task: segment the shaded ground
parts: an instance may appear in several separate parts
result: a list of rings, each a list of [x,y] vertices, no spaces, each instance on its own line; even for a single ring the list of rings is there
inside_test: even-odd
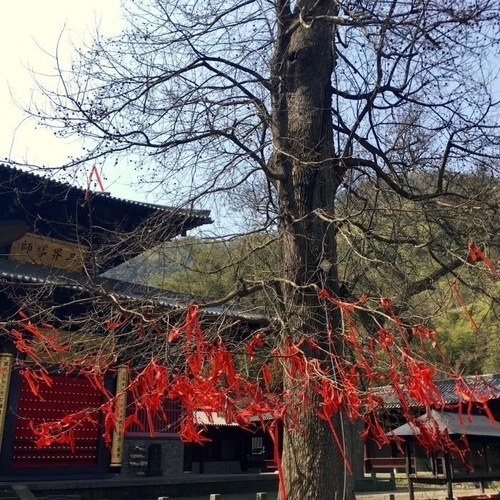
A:
[[[408,500],[409,496],[407,487],[398,487],[396,490],[384,492],[369,492],[356,494],[356,500],[391,500],[394,494],[394,500]],[[415,496],[416,500],[431,500],[435,499],[442,500],[446,499],[447,495],[447,489],[440,486],[441,487],[415,487]],[[478,488],[460,486],[453,488],[454,497],[461,496],[479,495],[482,491]],[[242,493],[240,494],[221,494],[221,500],[256,500],[256,493]],[[178,497],[174,500],[209,500],[211,495],[188,497]],[[267,500],[278,500],[277,492],[268,492],[267,496]],[[487,488],[484,493],[497,493],[498,490]]]
[[[232,475],[184,475],[177,477],[167,477],[132,479],[115,478],[90,480],[28,482],[23,485],[19,483],[11,483],[16,489],[22,486],[30,496],[20,495],[21,500],[107,500],[156,500],[162,497],[180,500],[209,500],[212,493],[222,493],[219,500],[256,500],[256,493],[249,493],[245,491],[267,491],[267,500],[277,500],[277,479],[275,474],[254,474]],[[356,494],[356,500],[409,500],[408,488],[400,477],[396,491],[366,492]],[[446,486],[415,485],[415,500],[444,500],[447,496]],[[453,485],[454,498],[480,494],[480,490],[471,483]],[[497,493],[498,490],[489,488],[485,493]],[[8,486],[10,483],[0,483],[0,486]]]

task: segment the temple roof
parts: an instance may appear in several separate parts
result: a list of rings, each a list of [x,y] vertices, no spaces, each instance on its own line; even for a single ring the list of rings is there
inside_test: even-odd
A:
[[[460,415],[456,413],[446,412],[440,412],[432,409],[429,414],[425,414],[418,418],[418,424],[407,423],[391,431],[387,434],[391,436],[418,436],[420,432],[419,426],[423,426],[428,431],[432,433],[442,434],[446,433],[450,435],[472,435],[479,436],[500,437],[500,426],[498,422],[492,422],[488,417],[481,415]]]
[[[477,398],[482,397],[489,399],[495,399],[500,398],[500,372],[493,374],[466,376],[462,378],[468,388],[467,390]],[[457,381],[452,377],[447,379],[437,379],[433,381],[442,396],[442,402],[446,405],[455,405],[464,401],[464,397],[457,393]],[[384,386],[376,389],[375,393],[383,399],[383,406],[387,409],[399,409],[401,405],[399,398],[395,390],[390,386]],[[410,407],[421,407],[418,403],[408,396],[407,401]]]
[[[187,305],[195,303],[200,304],[202,314],[219,316],[226,314],[232,318],[262,324],[267,324],[272,320],[266,312],[258,308],[252,309],[248,308],[241,310],[233,307],[221,306],[203,307],[203,303],[208,300],[205,298],[119,280],[102,276],[91,277],[85,274],[73,273],[60,269],[43,267],[28,263],[18,262],[6,259],[0,259],[0,291],[4,287],[30,285],[41,288],[49,287],[53,289],[66,290],[69,297],[74,293],[97,294],[111,294],[121,300],[128,300],[148,303],[171,309],[184,309]]]
[[[56,180],[4,164],[0,164],[0,223],[7,225],[17,223],[31,233],[85,246],[95,251],[107,245],[109,251],[104,251],[99,255],[101,272],[115,266],[152,247],[202,225],[212,223],[209,211],[172,207],[117,198],[105,193],[90,191]],[[0,224],[0,232],[8,229]],[[0,247],[6,242],[0,240]],[[129,236],[136,234],[135,238]]]

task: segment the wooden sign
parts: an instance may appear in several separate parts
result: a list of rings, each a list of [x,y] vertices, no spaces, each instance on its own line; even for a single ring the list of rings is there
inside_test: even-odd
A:
[[[124,426],[126,411],[127,398],[126,391],[128,383],[128,372],[126,366],[120,366],[117,371],[116,390],[116,400],[115,404],[116,408],[115,413],[116,418],[115,429],[113,433],[111,449],[111,458],[110,467],[120,467],[122,466],[124,451]]]
[[[86,248],[76,244],[30,233],[26,234],[12,243],[9,255],[9,258],[16,261],[34,264],[46,267],[53,267],[62,269],[73,272],[81,272],[83,269],[84,260],[86,252]]]
[[[8,404],[7,406],[10,385],[10,381],[13,363],[13,359],[12,355],[3,352],[0,356],[0,448],[1,450],[2,440],[4,434],[6,413],[7,415]]]

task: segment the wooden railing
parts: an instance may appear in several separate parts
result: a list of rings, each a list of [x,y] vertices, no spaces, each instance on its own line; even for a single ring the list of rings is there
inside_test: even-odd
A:
[[[406,465],[406,457],[385,457],[381,458],[365,458],[365,468],[366,472],[371,472],[372,470],[389,469],[405,469]]]

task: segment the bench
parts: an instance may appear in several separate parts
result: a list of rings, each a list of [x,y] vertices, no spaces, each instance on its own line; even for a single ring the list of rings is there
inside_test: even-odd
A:
[[[369,458],[365,459],[365,468],[366,472],[370,472],[378,470],[405,469],[406,467],[406,457],[385,457],[383,458]]]
[[[499,492],[494,494],[479,494],[475,495],[459,496],[455,497],[455,500],[500,500],[500,496]]]
[[[263,461],[267,471],[272,472],[278,471],[277,470],[277,465],[274,459],[264,459]]]

